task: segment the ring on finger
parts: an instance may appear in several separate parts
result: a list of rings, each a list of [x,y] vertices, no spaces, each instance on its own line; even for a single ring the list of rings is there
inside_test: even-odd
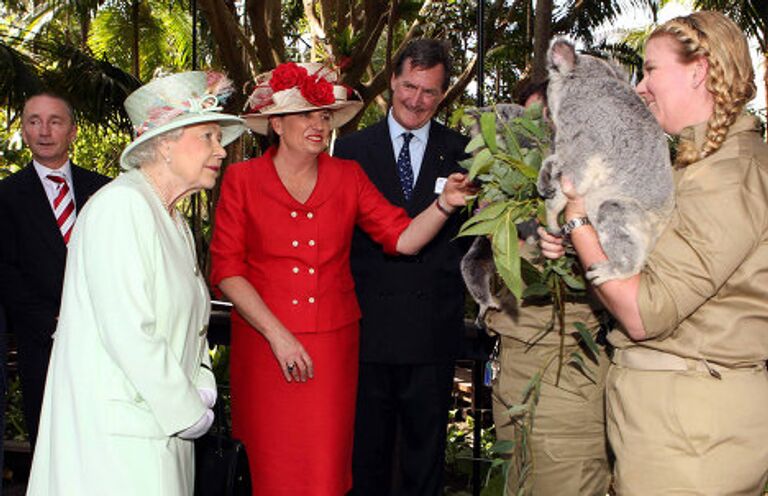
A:
[[[287,369],[289,372],[293,370],[295,367],[295,363],[290,363],[288,364],[287,365]]]

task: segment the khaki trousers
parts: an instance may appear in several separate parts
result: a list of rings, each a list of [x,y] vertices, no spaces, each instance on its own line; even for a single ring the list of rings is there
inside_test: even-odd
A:
[[[563,368],[559,386],[555,386],[557,359],[549,368],[542,383],[540,400],[534,417],[534,429],[529,439],[533,458],[533,471],[526,486],[526,493],[538,496],[605,496],[610,482],[610,470],[607,456],[604,417],[604,382],[609,362],[604,354],[597,365],[587,359],[598,383],[591,381],[575,368],[568,366]],[[520,403],[524,389],[534,374],[541,369],[558,350],[555,344],[538,344],[529,349],[525,344],[515,339],[502,337],[500,353],[501,372],[494,386],[494,417],[497,439],[513,440],[515,436],[515,429],[507,412],[509,405]],[[512,490],[517,484],[518,473],[508,473],[507,494],[515,494]]]
[[[609,370],[606,389],[608,430],[610,442],[616,457],[614,485],[618,496],[691,495],[731,496],[746,495],[762,495],[768,472],[768,372],[763,368],[731,370],[718,369],[722,379],[713,378],[706,370],[665,371],[632,369],[614,365]]]

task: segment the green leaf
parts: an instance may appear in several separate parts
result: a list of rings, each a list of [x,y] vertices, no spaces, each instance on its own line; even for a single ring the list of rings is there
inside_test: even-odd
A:
[[[519,171],[529,179],[537,180],[538,176],[538,171],[535,169],[527,165],[522,159],[516,159],[508,155],[499,157],[499,159],[509,164]]]
[[[494,160],[493,156],[488,148],[484,148],[474,157],[472,165],[469,171],[469,178],[470,180],[474,179],[477,175],[485,173],[489,170]]]
[[[522,297],[525,298],[540,296],[546,296],[550,294],[549,287],[544,284],[540,283],[533,283],[535,284],[528,285],[522,293]]]
[[[525,415],[529,410],[529,404],[516,404],[509,407],[506,412],[511,418],[519,417]]]
[[[595,382],[595,378],[594,373],[588,365],[584,361],[582,355],[577,350],[571,353],[568,363],[574,366],[582,372],[587,378],[593,382]]]
[[[546,226],[547,224],[546,207],[544,202],[543,201],[538,204],[538,206],[536,216],[536,217],[538,221],[541,226]]]
[[[499,181],[499,187],[507,196],[515,196],[526,180],[522,175],[513,170],[510,170],[501,177]]]
[[[520,124],[524,129],[528,131],[540,140],[546,139],[546,133],[534,120],[522,118],[520,120]]]
[[[511,159],[516,160],[523,160],[522,151],[518,140],[514,131],[508,125],[504,125],[504,136],[506,144],[506,149]]]
[[[496,116],[494,112],[482,113],[480,117],[480,123],[482,135],[491,153],[496,153],[498,149],[496,139]]]
[[[537,388],[537,385],[541,382],[542,376],[542,371],[537,371],[531,378],[523,390],[522,397],[524,401],[528,401],[529,397],[533,391]]]
[[[461,229],[464,229],[470,225],[489,220],[497,219],[498,217],[504,213],[509,206],[509,201],[502,201],[500,202],[492,203],[476,213],[465,222]]]
[[[512,440],[497,440],[494,444],[490,449],[491,452],[497,454],[505,454],[513,451],[516,443]]]
[[[504,282],[515,297],[519,300],[522,296],[522,279],[520,269],[520,261],[517,230],[515,224],[516,220],[513,216],[513,209],[509,209],[498,224],[493,235],[492,245],[495,263],[498,271]]]
[[[543,156],[539,150],[534,149],[526,152],[524,159],[524,163],[529,167],[538,171],[540,170],[543,160]]]
[[[464,117],[466,112],[464,107],[460,107],[451,114],[449,127],[455,128],[460,121],[464,121]]]
[[[478,134],[473,137],[470,141],[465,148],[466,153],[471,153],[480,148],[486,145],[482,134]]]
[[[584,280],[569,273],[562,273],[561,276],[563,280],[569,288],[577,290],[585,290],[586,286]]]
[[[475,159],[471,157],[466,159],[459,161],[459,165],[466,170],[470,170],[472,165]]]
[[[494,233],[498,224],[501,221],[498,219],[492,219],[468,225],[465,223],[458,232],[457,237],[470,236],[482,236],[489,235]]]
[[[597,362],[600,352],[600,350],[591,333],[583,322],[576,322],[573,324],[577,331],[580,339],[585,345],[592,355],[593,361]]]

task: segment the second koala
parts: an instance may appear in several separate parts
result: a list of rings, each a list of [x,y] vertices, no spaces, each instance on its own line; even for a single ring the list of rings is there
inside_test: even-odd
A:
[[[583,197],[588,217],[595,227],[608,260],[589,267],[586,276],[595,286],[612,279],[623,278],[639,272],[667,221],[674,205],[674,186],[666,137],[649,110],[632,88],[620,67],[599,58],[577,53],[571,43],[563,39],[556,39],[549,48],[549,78],[548,101],[550,114],[555,128],[554,153],[545,160],[539,173],[538,188],[546,203],[548,229],[554,233],[559,232],[558,216],[565,207],[566,198],[561,190],[560,180],[563,175],[573,182],[577,194]]]

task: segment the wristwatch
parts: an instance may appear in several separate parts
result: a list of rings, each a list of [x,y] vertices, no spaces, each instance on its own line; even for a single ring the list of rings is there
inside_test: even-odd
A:
[[[577,228],[583,226],[592,225],[588,217],[580,217],[572,219],[562,226],[561,231],[561,236],[566,238],[570,236],[571,232]]]

